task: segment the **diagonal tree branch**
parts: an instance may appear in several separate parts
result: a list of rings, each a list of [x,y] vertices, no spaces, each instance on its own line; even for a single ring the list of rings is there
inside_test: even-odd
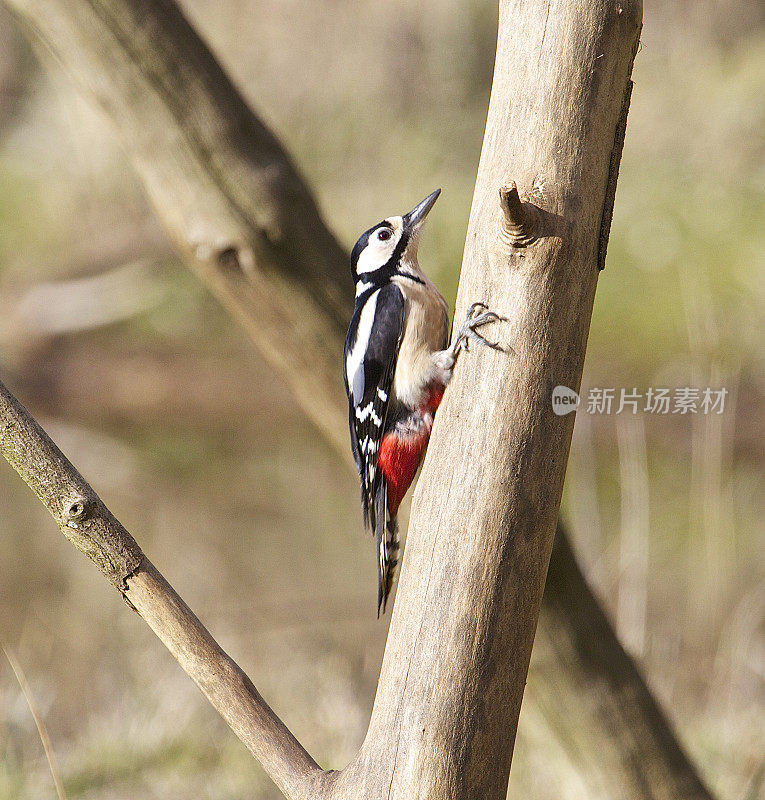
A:
[[[604,611],[587,586],[586,580],[577,563],[563,525],[559,522],[549,567],[543,603],[547,610],[545,623],[539,627],[533,648],[540,651],[535,670],[530,674],[528,690],[554,729],[565,729],[570,736],[561,742],[575,760],[590,749],[594,740],[599,744],[598,759],[590,758],[582,774],[593,797],[612,797],[617,784],[620,798],[647,797],[653,800],[711,800],[711,795],[688,759],[657,702],[652,695],[635,663],[616,638]],[[585,703],[590,712],[577,715],[578,725],[555,721],[571,715],[569,693],[574,693]],[[560,667],[564,663],[566,680],[559,681]],[[599,730],[610,730],[609,739],[601,738]],[[634,766],[626,769],[627,757]]]
[[[131,536],[106,507],[95,492],[18,400],[0,382],[0,451],[48,509],[69,541],[89,558],[121,593],[129,606],[138,612],[287,797],[298,799],[320,797],[326,773],[317,765],[263,699],[243,671],[222,649],[185,603],[143,553]]]
[[[282,375],[304,410],[339,452],[347,452],[347,402],[337,386],[343,339],[352,298],[346,254],[322,220],[314,200],[286,153],[248,106],[173,0],[68,0],[8,0],[23,27],[63,62],[87,97],[91,98],[113,123],[165,228],[195,271],[245,327],[265,359]]]
[[[252,113],[199,37],[172,0],[5,0],[36,39],[44,42],[112,122],[164,224],[194,270],[247,329],[258,348],[287,381],[304,410],[350,464],[346,427],[346,406],[338,378],[343,332],[351,304],[345,254],[323,224],[313,199],[278,143]],[[610,796],[645,798],[664,797],[657,787],[678,787],[674,797],[709,797],[703,790],[686,791],[696,773],[686,759],[670,759],[658,745],[645,760],[637,759],[628,747],[621,748],[609,764],[607,781]],[[654,710],[643,703],[646,693],[634,670],[625,678],[630,692],[617,692],[617,677],[604,686],[608,708],[628,708],[625,714],[591,715],[587,746],[591,764],[601,764],[618,728],[626,742],[634,719],[645,721],[644,732],[660,745],[664,741],[661,724],[656,728]],[[584,655],[575,648],[566,656],[554,655],[554,671],[571,704],[584,708],[592,705],[589,686],[577,677],[588,668]],[[581,637],[588,621],[565,613],[560,604],[548,598],[565,590],[557,570],[551,571],[539,626],[552,632],[562,627],[573,641]],[[566,740],[583,727],[580,716],[551,714],[552,723]],[[615,671],[608,654],[618,644],[610,627],[604,627],[600,656],[605,674]],[[598,605],[584,582],[573,587],[588,608]],[[618,153],[614,156],[608,185],[615,186]],[[563,563],[575,568],[569,550],[563,550]]]

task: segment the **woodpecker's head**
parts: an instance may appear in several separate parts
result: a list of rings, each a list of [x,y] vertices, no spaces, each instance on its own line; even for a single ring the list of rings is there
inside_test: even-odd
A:
[[[359,239],[351,252],[351,265],[353,279],[358,282],[371,283],[388,277],[406,265],[417,265],[417,251],[420,233],[428,213],[435,203],[441,190],[437,189],[429,195],[407,214],[388,218],[369,229]]]

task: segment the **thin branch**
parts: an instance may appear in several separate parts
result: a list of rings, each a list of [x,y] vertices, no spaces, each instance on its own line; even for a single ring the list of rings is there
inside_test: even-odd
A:
[[[2,644],[2,649],[6,658],[9,663],[25,698],[39,735],[59,800],[67,800],[57,761],[43,716],[37,704],[23,669],[15,656],[8,647]]]
[[[127,531],[111,513],[94,491],[18,400],[0,382],[0,452],[38,496],[56,520],[65,536],[80,550],[92,560],[121,593],[129,606],[138,612],[287,797],[296,800],[322,796],[326,775],[299,743],[260,695],[240,667],[227,655],[176,592],[145,556]]]

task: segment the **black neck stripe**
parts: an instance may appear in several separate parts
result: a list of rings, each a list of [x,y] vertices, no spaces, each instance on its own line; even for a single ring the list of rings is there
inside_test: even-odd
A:
[[[394,274],[394,276],[406,278],[420,284],[425,285],[425,281],[417,276],[410,273],[397,270]]]

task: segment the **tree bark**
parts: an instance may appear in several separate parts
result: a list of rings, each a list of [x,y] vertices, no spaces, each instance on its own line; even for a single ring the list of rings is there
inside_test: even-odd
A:
[[[465,262],[470,277],[460,292],[460,308],[471,299],[490,300],[512,319],[508,329],[515,353],[487,368],[487,354],[476,355],[483,369],[476,387],[487,391],[493,422],[512,426],[514,454],[505,449],[499,460],[505,470],[532,467],[551,481],[544,493],[530,473],[497,473],[492,486],[522,503],[512,512],[506,502],[497,517],[516,525],[492,540],[497,561],[483,564],[492,575],[495,606],[475,609],[485,627],[471,639],[475,648],[512,644],[512,668],[524,672],[531,631],[505,631],[499,621],[520,599],[506,597],[508,570],[517,570],[512,541],[532,563],[526,578],[528,620],[534,616],[570,433],[570,421],[550,426],[548,380],[577,385],[595,280],[588,267],[603,264],[626,109],[625,91],[640,22],[635,3],[615,4],[580,2],[502,4],[499,53],[491,111]],[[47,44],[114,123],[162,220],[194,269],[244,325],[261,351],[292,387],[301,406],[347,460],[346,404],[337,377],[344,329],[351,303],[345,256],[323,224],[311,196],[278,144],[249,109],[173,2],[97,0],[6,0],[26,26]],[[607,697],[604,714],[594,713],[586,772],[597,770],[603,743],[625,739],[635,717],[659,744],[663,739],[638,684],[635,691]],[[676,773],[696,775],[686,760],[678,765],[657,747],[649,764],[636,761],[628,747],[618,751],[610,784],[610,797],[655,797],[651,786],[674,782]],[[553,656],[553,672],[578,706],[589,706],[589,687],[574,675],[588,667],[576,649],[572,658]],[[401,723],[381,718],[383,697],[395,699],[397,657],[391,640],[373,721],[382,736],[397,738]],[[498,236],[497,189],[514,177],[537,205],[519,220],[504,194],[505,220]],[[552,602],[543,607],[542,628],[578,639],[587,623]],[[436,430],[464,428],[461,447],[475,422],[444,408]],[[573,715],[551,715],[566,740],[581,722]],[[609,627],[604,628],[603,670],[612,669],[606,657],[618,643]],[[369,735],[361,754],[337,785],[348,788],[348,777],[372,752]],[[583,582],[574,586],[578,601],[598,605]],[[440,478],[451,473],[452,457],[439,449]],[[402,784],[401,753],[389,766],[397,787]],[[406,557],[405,574],[415,574],[422,552]],[[440,587],[445,559],[427,568]],[[412,719],[411,700],[414,682],[399,698]],[[393,624],[410,604],[403,586]],[[539,446],[542,434],[553,435],[554,453]],[[484,521],[470,523],[471,541],[483,533]],[[523,381],[508,384],[522,367],[531,370]],[[505,678],[481,689],[502,693]],[[543,507],[544,512],[532,527],[527,515]],[[416,757],[424,742],[413,743],[406,757]],[[630,714],[613,713],[627,697]],[[499,737],[511,748],[510,725]],[[476,752],[486,753],[485,737],[479,737]],[[432,541],[426,531],[411,540]],[[565,352],[563,371],[553,371]],[[454,535],[434,540],[444,546]],[[455,553],[439,553],[439,559],[454,558]],[[521,697],[513,696],[512,717]]]

